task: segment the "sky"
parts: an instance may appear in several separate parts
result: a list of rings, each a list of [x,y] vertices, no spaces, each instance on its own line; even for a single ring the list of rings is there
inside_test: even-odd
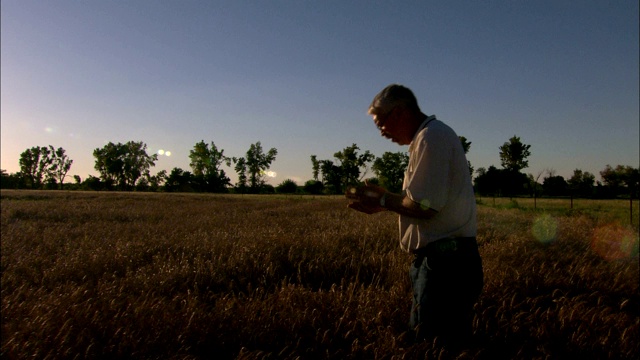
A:
[[[333,1],[275,0],[271,1],[67,0],[1,0],[1,168],[12,174],[19,171],[19,154],[33,146],[63,147],[73,162],[66,181],[97,174],[93,150],[112,142],[143,141],[151,154],[161,152],[152,173],[177,167],[189,171],[189,152],[198,141],[212,142],[229,157],[243,157],[251,144],[260,141],[264,150],[276,147],[278,154],[270,169],[274,186],[289,178],[301,185],[312,178],[311,154],[322,160],[353,144],[376,155],[408,150],[381,137],[366,110],[375,95],[392,82],[412,88],[424,113],[434,114],[471,142],[468,158],[474,168],[500,166],[499,147],[515,135],[530,147],[529,167],[522,171],[542,179],[551,171],[568,179],[576,168],[598,176],[606,165],[640,166],[639,15],[638,0],[600,1],[529,0],[477,1]],[[237,178],[232,168],[222,167],[234,184]]]

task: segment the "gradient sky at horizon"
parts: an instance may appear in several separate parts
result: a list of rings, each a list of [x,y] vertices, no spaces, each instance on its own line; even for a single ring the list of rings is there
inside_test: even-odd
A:
[[[243,156],[251,144],[260,141],[265,151],[274,146],[279,154],[270,169],[278,175],[269,181],[275,185],[290,177],[301,185],[312,177],[310,155],[325,159],[354,143],[376,155],[406,150],[381,137],[366,112],[374,94],[390,83],[401,83],[413,89],[425,114],[435,114],[472,142],[468,157],[474,167],[500,166],[499,147],[515,134],[532,147],[526,172],[536,176],[549,168],[568,179],[576,168],[598,175],[607,164],[640,166],[638,1],[401,1],[145,1],[59,1],[5,0],[1,1],[1,168],[11,173],[19,171],[19,154],[32,146],[63,147],[74,162],[68,177],[95,175],[93,151],[109,142],[144,141],[150,153],[170,150],[171,156],[161,155],[152,172],[178,167],[189,171],[188,153],[198,141],[213,142],[228,156]],[[235,183],[234,170],[224,167]]]

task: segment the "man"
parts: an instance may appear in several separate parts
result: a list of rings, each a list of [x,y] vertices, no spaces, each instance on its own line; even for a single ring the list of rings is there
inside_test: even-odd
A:
[[[423,114],[412,91],[404,86],[394,84],[383,89],[374,99],[368,111],[383,136],[400,145],[409,145],[409,161],[404,180],[402,194],[396,194],[366,182],[363,186],[349,189],[346,195],[351,201],[350,208],[369,214],[389,210],[399,214],[400,244],[402,249],[414,254],[410,275],[413,291],[413,303],[409,324],[419,340],[437,336],[447,344],[455,347],[468,345],[472,335],[473,307],[483,287],[483,269],[476,241],[476,213],[475,200],[468,165],[460,139],[453,130],[435,117]]]

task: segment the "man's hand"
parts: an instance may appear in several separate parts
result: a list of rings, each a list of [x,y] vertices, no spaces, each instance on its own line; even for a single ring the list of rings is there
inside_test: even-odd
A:
[[[370,214],[387,210],[381,206],[381,200],[387,191],[383,188],[376,185],[370,184],[365,179],[365,184],[362,186],[348,188],[345,196],[352,201],[348,206],[349,208],[369,214]]]
[[[407,196],[388,192],[380,186],[369,184],[366,180],[364,186],[352,187],[348,188],[345,196],[352,201],[347,207],[369,214],[371,214],[387,210],[406,216],[419,219],[430,219],[436,215],[437,211],[424,205],[424,201],[420,202],[416,202]],[[384,207],[381,200],[384,196]]]

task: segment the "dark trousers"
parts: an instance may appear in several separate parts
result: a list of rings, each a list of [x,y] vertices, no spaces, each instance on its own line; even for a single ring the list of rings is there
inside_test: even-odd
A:
[[[482,263],[475,238],[456,238],[439,240],[416,252],[410,271],[410,276],[413,289],[413,304],[410,316],[410,328],[415,331],[416,339],[420,340],[437,336],[446,344],[454,346],[467,346],[471,340],[472,336],[473,307],[483,288],[483,274]]]

